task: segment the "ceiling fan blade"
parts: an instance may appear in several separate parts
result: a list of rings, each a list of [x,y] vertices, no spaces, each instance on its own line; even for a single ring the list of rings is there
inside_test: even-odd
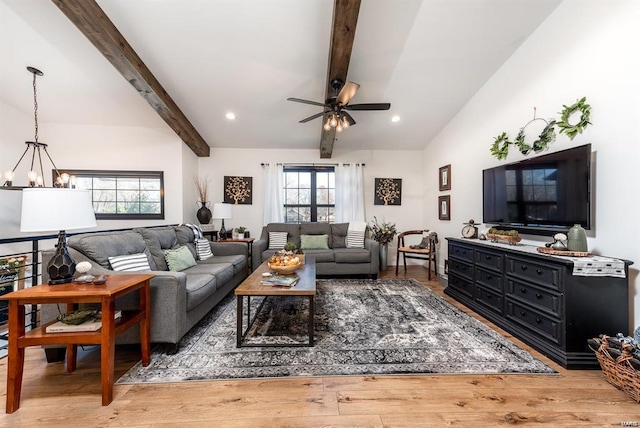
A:
[[[356,122],[351,115],[347,112],[343,110],[341,113],[347,120],[350,126],[352,126],[356,124]]]
[[[351,99],[356,93],[360,85],[356,83],[352,82],[347,82],[342,88],[337,96],[336,103],[343,106],[347,105]]]
[[[318,102],[307,100],[296,98],[287,98],[288,101],[290,101],[308,104],[324,107],[325,107],[325,104]]]
[[[323,112],[318,113],[308,117],[299,121],[299,123],[305,123],[315,119],[324,115],[325,114],[324,110]]]
[[[353,110],[353,111],[360,110],[360,111],[365,110],[390,110],[390,103],[364,103],[362,104],[356,104],[345,106],[344,109]]]

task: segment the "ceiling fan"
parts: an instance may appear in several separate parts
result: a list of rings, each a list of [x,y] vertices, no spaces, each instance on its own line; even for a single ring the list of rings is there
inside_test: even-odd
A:
[[[327,114],[327,120],[323,127],[328,132],[332,127],[339,131],[357,123],[353,118],[346,110],[359,111],[390,110],[390,103],[375,103],[349,104],[350,101],[356,93],[360,86],[359,84],[352,82],[345,83],[341,80],[335,79],[331,81],[331,86],[336,95],[328,98],[324,103],[296,98],[286,98],[290,101],[308,104],[323,107],[323,111],[310,116],[299,121],[299,123],[305,123]]]

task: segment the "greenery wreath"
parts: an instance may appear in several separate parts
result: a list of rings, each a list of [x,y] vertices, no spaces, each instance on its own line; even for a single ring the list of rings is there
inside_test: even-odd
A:
[[[492,155],[496,157],[497,159],[501,160],[506,158],[508,154],[508,147],[511,143],[508,139],[506,132],[504,132],[497,136],[494,140],[494,142],[490,150]]]
[[[531,151],[532,147],[525,143],[525,134],[524,129],[526,128],[526,124],[525,127],[521,128],[516,137],[514,143],[518,148],[520,152],[524,155],[526,155]]]
[[[586,103],[586,97],[582,97],[577,102],[570,106],[563,105],[564,109],[560,113],[562,118],[556,123],[559,129],[559,133],[565,133],[572,141],[578,133],[582,133],[585,127],[591,124],[589,120],[591,108],[589,104]],[[573,114],[578,111],[582,112],[580,119],[576,124],[569,123],[569,120]]]

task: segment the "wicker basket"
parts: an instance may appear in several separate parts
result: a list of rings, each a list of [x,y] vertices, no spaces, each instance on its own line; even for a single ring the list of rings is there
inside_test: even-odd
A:
[[[631,366],[630,361],[633,357],[631,350],[631,345],[625,344],[619,357],[615,358],[609,353],[610,345],[609,347],[608,337],[603,335],[601,339],[593,339],[593,342],[601,344],[595,350],[590,344],[590,347],[595,353],[605,378],[612,385],[626,393],[635,401],[640,403],[640,371]]]

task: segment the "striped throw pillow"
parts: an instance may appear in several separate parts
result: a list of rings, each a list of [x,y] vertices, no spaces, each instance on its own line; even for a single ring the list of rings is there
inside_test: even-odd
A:
[[[112,270],[117,271],[149,271],[151,270],[147,256],[143,253],[137,253],[139,254],[124,255],[122,256],[108,257]]]
[[[211,250],[210,241],[206,239],[196,239],[195,242],[196,248],[196,252],[199,260],[206,260],[214,256]]]
[[[287,232],[269,232],[269,249],[275,249],[279,250],[284,248],[284,247],[287,242]]]
[[[364,248],[365,231],[358,231],[348,230],[345,242],[347,248]]]

